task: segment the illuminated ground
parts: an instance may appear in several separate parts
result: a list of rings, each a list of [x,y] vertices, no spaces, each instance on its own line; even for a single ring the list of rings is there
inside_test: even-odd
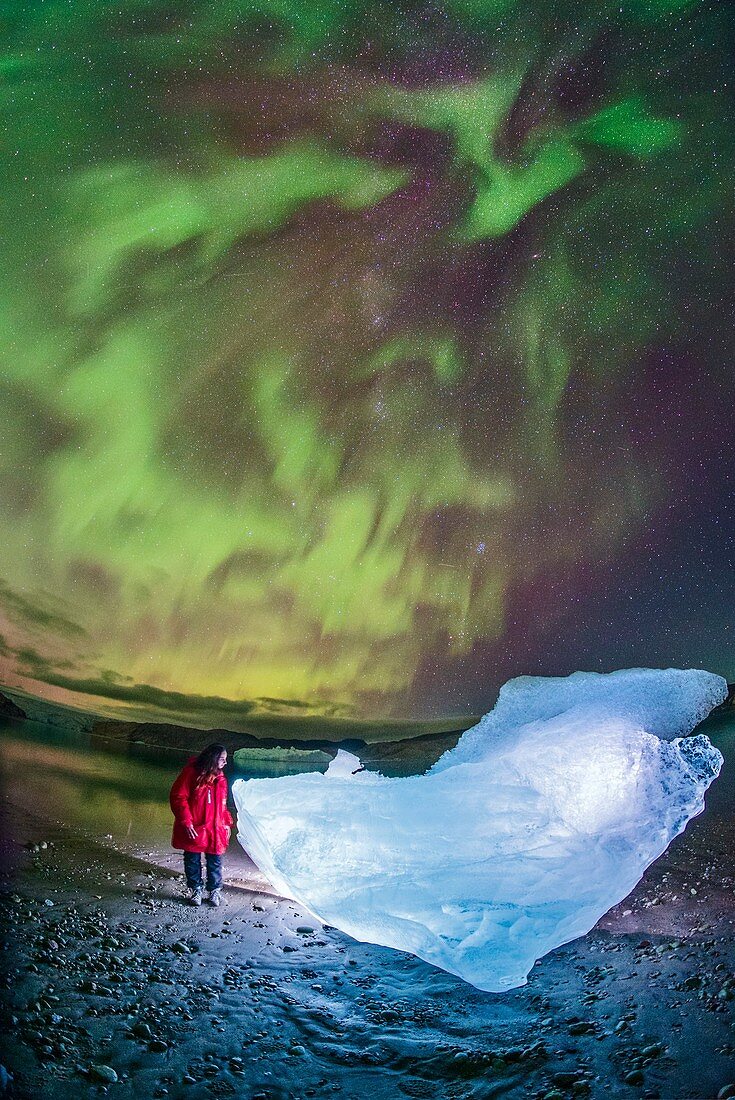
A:
[[[286,1100],[313,1096],[474,1098],[517,1097],[711,1098],[735,1079],[734,1001],[735,941],[734,792],[730,777],[735,735],[732,719],[719,719],[707,730],[726,756],[725,768],[709,794],[707,810],[648,872],[640,886],[586,937],[554,952],[534,967],[528,987],[492,996],[404,955],[353,942],[276,897],[235,847],[228,856],[228,886],[223,909],[195,911],[183,904],[177,856],[167,849],[168,812],[162,798],[169,772],[99,755],[85,760],[45,750],[56,787],[84,785],[86,808],[63,825],[44,820],[37,752],[15,728],[3,738],[3,771],[16,778],[3,795],[5,880],[15,917],[6,934],[5,995],[18,1023],[2,1054],[19,1098],[75,1098],[98,1093],[89,1075],[91,1065],[111,1065],[120,1078],[109,1095],[193,1097],[240,1095]],[[53,844],[34,853],[25,848],[27,841]]]

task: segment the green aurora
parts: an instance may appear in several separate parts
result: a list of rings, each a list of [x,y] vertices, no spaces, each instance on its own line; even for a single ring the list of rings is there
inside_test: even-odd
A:
[[[620,5],[461,0],[441,4],[214,0],[196,3],[51,1],[2,4],[0,86],[3,107],[0,457],[2,682],[114,713],[176,714],[226,714],[240,700],[243,714],[301,704],[311,713],[368,717],[434,716],[483,707],[506,674],[687,661],[733,676],[731,637],[683,581],[689,561],[671,533],[693,464],[699,505],[718,511],[723,457],[684,401],[672,412],[667,393],[694,394],[711,416],[732,396],[728,258],[735,144],[728,50],[733,17],[725,5],[631,1]],[[626,636],[632,598],[626,562],[645,537],[654,544],[679,629],[667,614]],[[723,548],[709,573],[715,606],[733,568]],[[605,601],[606,630],[590,635],[594,604]]]

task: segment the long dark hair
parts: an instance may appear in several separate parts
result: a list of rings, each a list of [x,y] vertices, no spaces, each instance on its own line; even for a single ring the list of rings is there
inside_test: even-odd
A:
[[[194,762],[193,765],[197,774],[197,786],[208,782],[220,773],[218,762],[219,758],[222,753],[227,751],[224,745],[217,743],[212,743],[202,750]]]

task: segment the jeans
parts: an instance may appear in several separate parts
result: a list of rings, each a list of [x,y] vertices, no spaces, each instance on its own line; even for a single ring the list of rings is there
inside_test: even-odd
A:
[[[187,883],[190,889],[201,889],[203,886],[201,854],[185,851],[183,855],[184,859],[184,866]],[[221,887],[222,883],[222,855],[211,854],[207,853],[205,857],[206,863],[207,880],[206,885],[210,892]]]

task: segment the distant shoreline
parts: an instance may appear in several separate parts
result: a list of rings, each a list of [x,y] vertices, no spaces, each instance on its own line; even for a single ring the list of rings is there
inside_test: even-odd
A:
[[[362,723],[314,717],[274,721],[264,719],[254,724],[264,729],[263,735],[220,728],[204,729],[168,722],[139,722],[108,718],[64,705],[33,697],[14,689],[2,688],[0,692],[0,717],[30,721],[63,728],[88,735],[92,740],[123,747],[139,745],[171,752],[190,753],[207,742],[221,741],[233,752],[242,749],[294,749],[324,752],[333,757],[340,748],[357,755],[367,767],[379,767],[387,775],[409,774],[426,769],[446,751],[454,746],[463,733],[477,723],[478,717],[467,718],[462,724],[447,728],[448,722],[425,722],[426,732],[414,732],[422,723],[408,722],[364,723],[365,729],[378,735],[384,730],[383,740],[348,735],[353,731],[362,731]],[[317,736],[303,735],[313,730]],[[405,736],[398,736],[402,729],[406,730]]]
[[[339,748],[355,754],[369,769],[379,768],[385,775],[415,774],[427,769],[445,752],[454,747],[464,732],[478,723],[480,715],[460,720],[362,722],[309,715],[298,718],[255,716],[250,724],[257,732],[235,731],[220,727],[204,729],[172,722],[129,721],[107,717],[29,695],[17,689],[2,687],[0,691],[0,717],[41,723],[85,734],[102,747],[114,745],[118,750],[131,751],[134,745],[173,753],[189,754],[207,742],[221,741],[233,752],[243,749],[269,750],[274,749],[316,751],[334,756]],[[727,699],[711,712],[711,716],[730,713],[735,706],[735,684],[729,684]]]

